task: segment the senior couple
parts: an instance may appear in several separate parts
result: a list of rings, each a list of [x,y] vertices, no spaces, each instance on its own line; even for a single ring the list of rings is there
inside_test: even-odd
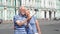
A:
[[[30,13],[29,9],[28,11],[24,6],[20,6],[22,7],[19,7],[19,11],[17,16],[16,14],[13,19],[14,23],[14,34],[41,34],[41,33],[38,20],[34,17],[36,16],[31,16]]]

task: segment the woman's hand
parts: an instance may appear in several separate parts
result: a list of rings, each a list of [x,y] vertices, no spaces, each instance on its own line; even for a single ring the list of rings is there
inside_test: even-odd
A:
[[[38,34],[41,34],[41,32],[38,32]]]

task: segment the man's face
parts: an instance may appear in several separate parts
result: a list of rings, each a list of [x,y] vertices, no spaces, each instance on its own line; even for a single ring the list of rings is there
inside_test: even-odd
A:
[[[25,15],[25,8],[23,6],[20,10],[21,14],[24,15]]]

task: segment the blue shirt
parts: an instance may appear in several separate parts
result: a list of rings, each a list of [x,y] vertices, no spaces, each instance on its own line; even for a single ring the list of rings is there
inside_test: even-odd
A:
[[[15,28],[25,28],[26,27],[24,23],[22,26],[17,25],[16,21],[18,20],[22,21],[26,19],[26,16],[19,15],[15,15],[14,18],[14,24]],[[29,24],[31,25],[28,27],[30,27],[31,26],[33,30],[34,33],[38,32],[37,31],[36,26],[35,22],[36,24],[35,20],[36,22],[36,18],[33,16],[30,21]],[[31,28],[28,28],[27,29],[28,32],[33,32],[29,29]]]

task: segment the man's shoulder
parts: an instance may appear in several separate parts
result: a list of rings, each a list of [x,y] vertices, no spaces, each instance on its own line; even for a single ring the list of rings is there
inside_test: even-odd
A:
[[[18,17],[20,15],[15,15],[14,18]]]

